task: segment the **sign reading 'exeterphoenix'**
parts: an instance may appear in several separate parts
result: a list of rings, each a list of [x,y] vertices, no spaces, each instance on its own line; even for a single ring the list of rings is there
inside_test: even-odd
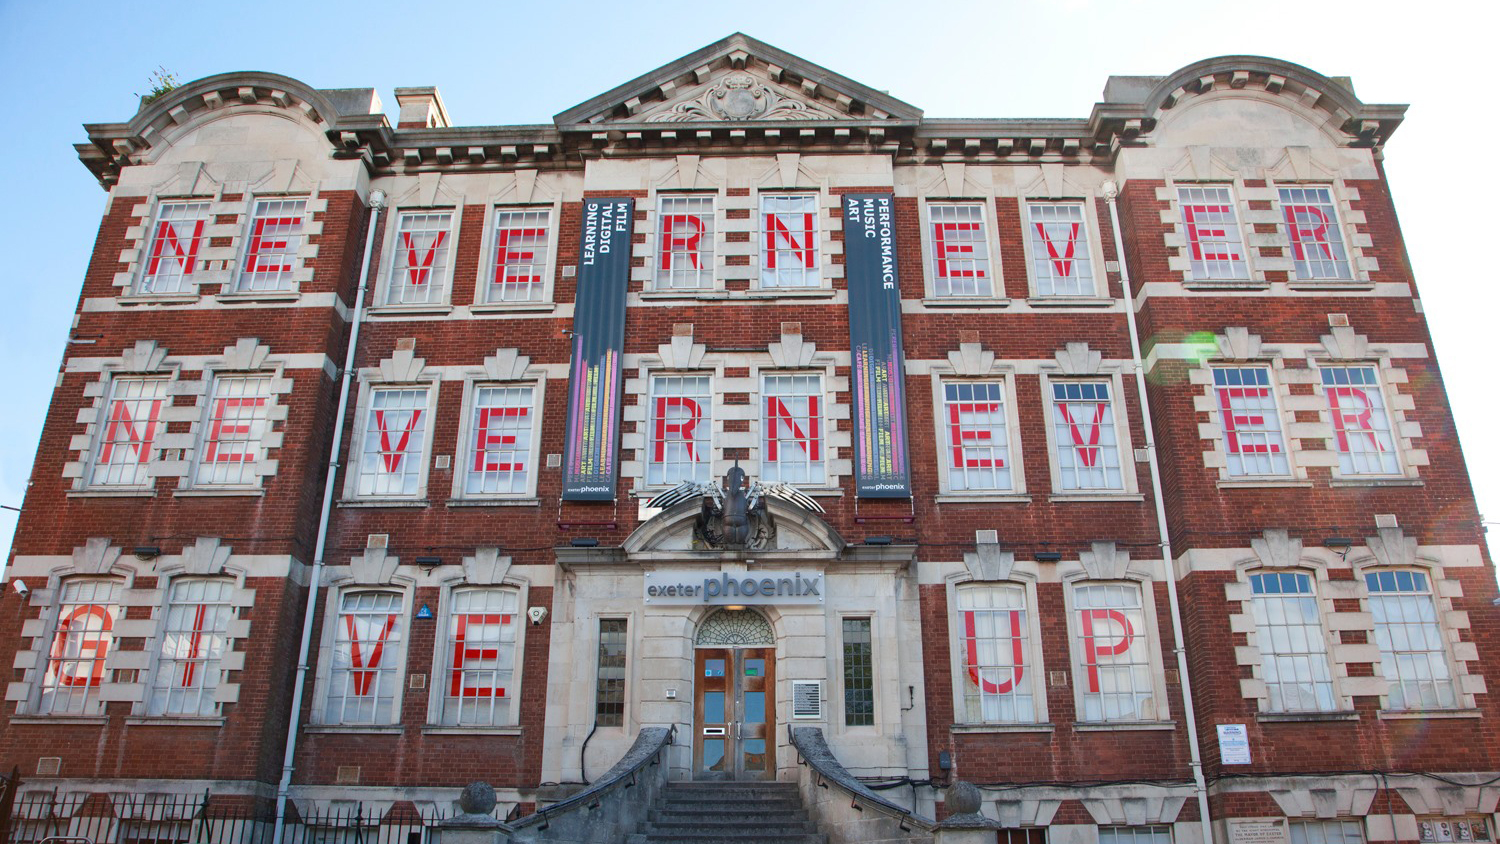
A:
[[[716,570],[673,570],[646,572],[644,579],[644,597],[647,604],[686,605],[762,605],[819,604],[823,602],[824,578],[821,572],[755,570],[743,572],[728,572]]]

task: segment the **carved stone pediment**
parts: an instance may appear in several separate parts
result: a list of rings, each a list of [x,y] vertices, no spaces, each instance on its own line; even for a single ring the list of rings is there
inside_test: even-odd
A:
[[[632,122],[663,123],[721,121],[769,120],[830,120],[848,116],[808,98],[799,91],[793,91],[753,71],[731,69],[710,78],[706,83],[689,88],[674,98],[627,118]]]

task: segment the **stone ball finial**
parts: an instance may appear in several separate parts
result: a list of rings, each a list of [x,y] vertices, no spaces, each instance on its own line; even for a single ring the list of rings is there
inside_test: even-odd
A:
[[[982,798],[980,790],[972,783],[965,781],[956,781],[946,789],[945,804],[950,814],[964,815],[978,813],[982,804]]]
[[[468,784],[462,791],[458,799],[459,806],[465,814],[476,815],[491,815],[497,803],[496,790],[487,782],[479,781]]]

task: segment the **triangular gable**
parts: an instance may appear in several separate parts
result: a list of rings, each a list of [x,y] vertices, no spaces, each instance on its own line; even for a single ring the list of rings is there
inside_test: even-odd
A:
[[[745,35],[737,33],[558,114],[554,119],[559,129],[578,128],[606,123],[611,125],[674,122],[735,122],[751,120],[919,120],[922,110]]]

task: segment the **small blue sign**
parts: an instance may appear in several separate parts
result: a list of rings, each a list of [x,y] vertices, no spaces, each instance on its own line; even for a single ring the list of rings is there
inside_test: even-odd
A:
[[[432,619],[434,616],[432,611],[428,605],[424,603],[420,608],[416,614],[416,619]]]

